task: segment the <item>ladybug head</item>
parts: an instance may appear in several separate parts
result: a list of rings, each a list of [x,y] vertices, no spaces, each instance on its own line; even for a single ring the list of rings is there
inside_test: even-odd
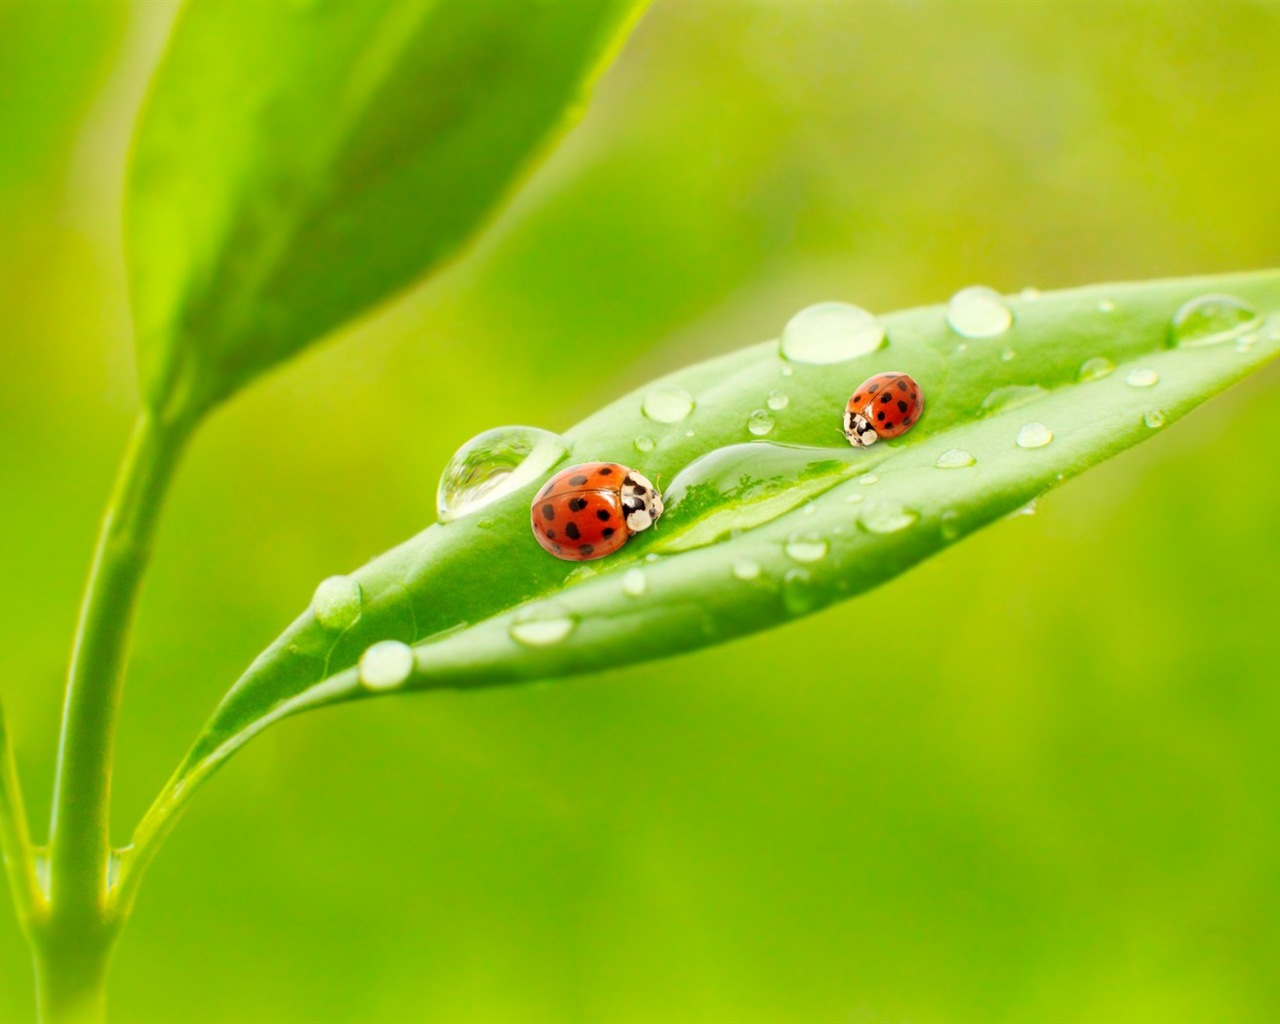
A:
[[[643,476],[631,469],[625,477],[621,489],[621,496],[626,525],[629,533],[634,534],[646,530],[662,515],[664,508],[660,492]]]
[[[856,447],[866,447],[876,442],[879,438],[869,419],[865,414],[870,411],[869,407],[860,412],[850,409],[846,411],[844,421],[844,433],[850,444]]]

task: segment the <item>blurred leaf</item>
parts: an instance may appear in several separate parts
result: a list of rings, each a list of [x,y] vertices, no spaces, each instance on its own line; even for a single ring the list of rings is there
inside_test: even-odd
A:
[[[1014,512],[1061,481],[1147,438],[1280,353],[1280,272],[1085,288],[1009,300],[1015,323],[1000,336],[967,339],[952,332],[942,306],[886,315],[887,347],[840,363],[818,365],[784,362],[775,343],[761,344],[678,372],[653,386],[685,388],[696,404],[686,418],[666,425],[645,417],[641,403],[652,387],[630,394],[568,432],[564,461],[615,460],[668,483],[666,514],[655,529],[635,537],[615,556],[581,566],[544,554],[530,535],[528,503],[550,470],[466,516],[429,529],[357,571],[345,586],[329,586],[321,613],[307,611],[254,663],[219,707],[142,828],[143,838],[199,781],[265,725],[298,711],[368,695],[354,666],[371,644],[389,639],[415,645],[416,666],[404,689],[487,686],[594,671],[698,648],[785,622],[875,587],[976,529]],[[851,450],[839,432],[848,394],[865,378],[884,369],[908,371],[924,388],[927,412],[905,438]],[[1235,338],[1197,347],[1171,347],[1171,317],[1189,299],[1227,291],[1255,305],[1264,319]],[[765,442],[752,439],[747,419],[765,410],[776,421]],[[878,609],[872,600],[860,608],[863,616],[908,617],[910,608]],[[530,622],[543,624],[523,643],[512,637]]]
[[[127,197],[127,238],[142,377],[149,404],[167,418],[192,418],[280,362],[457,254],[546,144],[580,115],[585,96],[641,8],[632,0],[584,4],[367,0],[358,4],[321,1],[267,4],[190,4],[180,17],[138,130]]]

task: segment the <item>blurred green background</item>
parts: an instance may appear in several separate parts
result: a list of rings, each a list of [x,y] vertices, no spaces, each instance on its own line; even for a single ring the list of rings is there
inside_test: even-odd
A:
[[[890,584],[897,613],[857,635],[848,605],[725,648],[560,685],[367,702],[290,720],[250,746],[202,793],[151,871],[113,969],[112,1010],[119,1021],[694,1020],[1273,1020],[1280,1016],[1280,766],[1276,570],[1280,560],[1280,367],[1274,367],[1151,441]],[[480,429],[517,421],[559,430],[658,372],[774,335],[796,308],[834,297],[878,311],[938,301],[971,282],[1006,290],[1277,266],[1280,4],[659,3],[644,19],[583,120],[467,260],[363,326],[266,379],[210,420],[179,477],[145,596],[119,741],[114,817],[121,842],[224,690],[329,574],[353,568],[432,521],[436,477],[450,452]],[[130,126],[172,8],[81,3],[0,6],[0,549],[3,692],[38,829],[47,817],[63,666],[95,528],[137,400],[119,237],[119,199]],[[0,1018],[33,1016],[29,958],[8,911],[0,915]],[[863,666],[883,647],[907,652],[915,671],[889,683]],[[592,387],[556,387],[572,366]]]

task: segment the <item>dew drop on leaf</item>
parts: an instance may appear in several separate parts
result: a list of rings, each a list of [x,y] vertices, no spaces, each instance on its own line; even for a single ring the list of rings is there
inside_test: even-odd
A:
[[[787,612],[793,615],[802,615],[812,610],[816,605],[818,596],[809,573],[805,569],[793,568],[784,575],[782,586],[783,602]]]
[[[996,412],[1014,408],[1037,400],[1050,394],[1047,389],[1039,385],[1011,385],[995,389],[987,395],[982,404],[982,409],[987,412]]]
[[[1163,411],[1156,409],[1150,409],[1145,412],[1143,416],[1144,423],[1148,428],[1155,429],[1163,426],[1166,421],[1166,417]]]
[[[1002,361],[1007,362],[1013,361],[1016,357],[1016,351],[1011,348],[1006,348],[1002,350],[1000,357]]]
[[[967,450],[956,448],[951,448],[940,454],[935,464],[937,468],[945,469],[966,468],[974,465],[976,461],[974,456]]]
[[[1128,373],[1125,379],[1126,384],[1135,388],[1144,388],[1151,387],[1158,383],[1159,377],[1157,372],[1148,368],[1135,368]]]
[[[884,326],[873,314],[854,305],[840,302],[825,302],[808,307],[795,314],[783,329],[780,341],[780,350],[783,357],[791,362],[809,364],[829,364],[841,362],[871,353],[883,347],[887,342]]]
[[[401,641],[388,640],[376,643],[369,647],[360,658],[358,669],[359,681],[368,689],[378,691],[393,689],[403,684],[411,675],[414,665],[413,650]]]
[[[637,451],[644,453],[652,451],[655,445],[654,439],[646,435],[642,435],[635,440],[634,445]]]
[[[654,389],[645,395],[642,404],[642,411],[645,417],[653,421],[665,424],[672,424],[680,422],[686,418],[694,408],[694,401],[690,393],[684,388],[677,385],[666,385]]]
[[[542,606],[517,615],[510,626],[509,633],[514,640],[526,646],[537,647],[549,646],[561,642],[572,632],[576,624],[574,617],[553,606]]]
[[[898,532],[917,522],[917,514],[896,501],[887,499],[877,499],[866,504],[861,511],[859,520],[864,528],[873,533],[886,534]]]
[[[958,538],[961,534],[959,513],[953,510],[947,510],[942,513],[939,522],[940,532],[944,539],[952,541]]]
[[[1192,299],[1178,309],[1172,319],[1169,339],[1171,345],[1184,348],[1211,345],[1236,339],[1257,327],[1261,319],[1256,309],[1245,301],[1230,295],[1214,294]]]
[[[767,404],[770,410],[779,411],[786,408],[789,403],[789,396],[781,390],[775,389],[768,394]]]
[[[1017,446],[1026,449],[1033,449],[1043,447],[1052,442],[1054,436],[1051,430],[1043,424],[1037,422],[1033,422],[1024,425],[1017,434],[1016,441]]]
[[[634,568],[627,571],[623,576],[622,587],[625,594],[635,597],[641,596],[647,588],[647,581],[642,569]]]
[[[325,579],[316,587],[311,603],[311,608],[317,622],[327,630],[339,632],[352,626],[360,617],[362,610],[362,590],[360,585],[352,576],[336,575]]]
[[[747,422],[747,429],[753,436],[764,436],[770,433],[774,426],[774,418],[766,411],[758,408],[749,415]]]
[[[985,338],[999,336],[1009,329],[1013,322],[1012,312],[1003,297],[992,289],[980,285],[963,289],[952,296],[948,304],[946,315],[947,323],[955,333],[968,338]]]
[[[1082,383],[1094,381],[1105,378],[1113,372],[1115,368],[1113,363],[1105,357],[1098,356],[1088,359],[1081,365],[1078,375],[1078,381]]]
[[[760,565],[752,560],[741,559],[734,562],[731,570],[734,577],[739,580],[748,581],[756,579],[760,577],[762,570]]]
[[[871,473],[867,473],[858,477],[859,484],[863,486],[869,486],[877,483],[879,479],[878,475]]]
[[[449,522],[471,513],[540,478],[566,454],[567,450],[561,438],[551,432],[528,426],[508,426],[493,429],[478,435],[459,448],[443,470],[437,492],[437,510],[440,523]]]
[[[795,561],[806,563],[820,562],[827,554],[829,545],[826,539],[813,533],[799,533],[788,539],[784,546],[784,551],[786,555]]]

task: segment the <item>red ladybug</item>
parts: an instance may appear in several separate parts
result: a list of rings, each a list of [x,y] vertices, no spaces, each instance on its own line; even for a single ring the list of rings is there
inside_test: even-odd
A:
[[[919,420],[924,408],[923,395],[917,383],[908,374],[897,372],[885,372],[873,376],[860,385],[848,402],[844,416],[844,434],[853,446],[868,446],[881,438],[894,438],[903,434]]]
[[[539,544],[548,552],[563,560],[586,561],[603,557],[621,548],[632,535],[647,529],[663,514],[662,496],[644,476],[620,464],[599,462],[574,466],[560,472],[547,483],[534,499],[531,508],[532,529]]]

